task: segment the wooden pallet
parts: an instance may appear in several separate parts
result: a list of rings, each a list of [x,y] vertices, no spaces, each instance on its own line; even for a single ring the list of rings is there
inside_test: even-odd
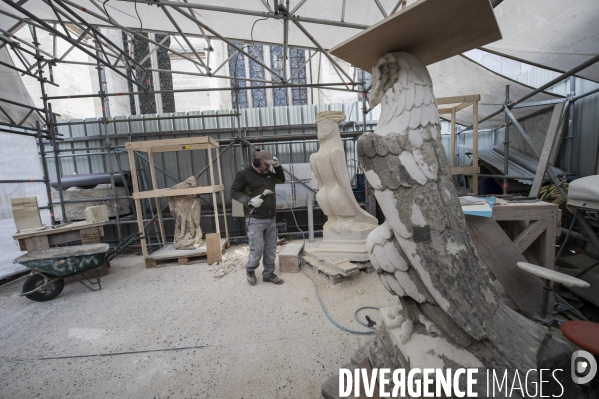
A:
[[[191,261],[201,258],[207,257],[207,251],[206,244],[194,250],[179,250],[175,249],[173,244],[169,244],[151,254],[145,259],[146,268],[158,267],[162,264],[168,263],[172,263],[176,261],[178,265],[187,265]],[[223,251],[226,247],[227,240],[225,238],[221,238],[221,248]]]
[[[318,260],[316,250],[310,249],[305,249],[303,255],[305,262],[312,266],[315,273],[325,273],[329,278],[330,285],[341,283],[345,278],[364,272],[369,274],[376,271],[370,262],[350,262],[346,260],[332,261],[322,260]]]

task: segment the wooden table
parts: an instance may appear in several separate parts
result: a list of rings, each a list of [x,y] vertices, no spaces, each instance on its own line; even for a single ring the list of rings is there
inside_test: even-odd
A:
[[[498,199],[493,210],[492,218],[479,217],[467,215],[466,220],[474,244],[480,257],[493,275],[501,284],[509,296],[526,316],[531,318],[538,314],[542,306],[541,295],[544,285],[541,279],[526,272],[517,267],[518,262],[536,263],[550,270],[554,270],[555,245],[557,234],[562,231],[559,227],[559,209],[557,205],[541,201],[507,202]],[[552,298],[549,298],[549,306],[552,306]]]
[[[106,222],[92,223],[87,223],[85,220],[64,225],[47,226],[43,230],[24,232],[20,232],[13,235],[13,239],[18,240],[19,244],[21,250],[30,252],[49,248],[56,245],[80,240],[84,244],[100,243],[101,237],[104,235],[103,226]]]

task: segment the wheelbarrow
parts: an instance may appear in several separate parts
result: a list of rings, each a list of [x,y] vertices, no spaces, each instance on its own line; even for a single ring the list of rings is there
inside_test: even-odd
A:
[[[25,296],[29,299],[38,302],[48,301],[56,297],[63,290],[65,277],[79,275],[84,278],[76,280],[92,291],[97,291],[101,289],[100,277],[97,269],[107,264],[118,255],[129,245],[140,238],[140,233],[135,233],[124,240],[109,254],[109,244],[89,244],[65,247],[60,247],[30,252],[15,259],[12,263],[19,263],[32,270],[30,277],[25,281],[22,292],[18,296]],[[95,282],[86,277],[82,272],[94,270],[95,274]],[[91,285],[86,284],[83,279],[87,280]]]

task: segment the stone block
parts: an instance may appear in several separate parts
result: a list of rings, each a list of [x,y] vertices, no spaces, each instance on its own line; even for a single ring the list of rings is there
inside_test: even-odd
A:
[[[11,201],[12,210],[17,230],[18,231],[39,228],[42,226],[36,196],[30,196],[32,197],[12,198]]]
[[[279,267],[281,272],[287,272],[298,273],[300,270],[300,259],[302,251],[303,243],[290,243],[283,248],[279,254]]]
[[[87,223],[96,223],[108,221],[108,211],[106,205],[101,205],[99,206],[95,206],[89,207],[84,210],[85,220],[86,218]]]
[[[84,212],[86,208],[101,205],[105,205],[108,212],[108,217],[116,217],[116,211],[111,200],[105,200],[101,201],[88,201],[73,203],[69,203],[65,204],[65,208],[67,215],[67,221],[86,220]],[[73,187],[63,191],[64,200],[83,200],[87,199],[92,200],[98,198],[108,198],[112,197],[112,189],[109,184],[102,184],[92,189],[84,189]],[[119,199],[117,202],[118,215],[125,215],[131,213],[131,209],[130,200],[126,199]],[[62,220],[62,211],[59,202],[59,192],[52,192],[52,198],[54,205],[54,212],[57,220]],[[124,187],[116,187],[116,195],[120,197],[125,197],[127,195]]]

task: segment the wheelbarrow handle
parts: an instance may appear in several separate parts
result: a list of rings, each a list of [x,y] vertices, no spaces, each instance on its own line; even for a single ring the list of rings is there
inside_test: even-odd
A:
[[[140,239],[142,232],[138,232],[131,235],[126,238],[114,248],[114,250],[109,254],[108,255],[105,260],[105,263],[109,263],[110,261],[116,257],[127,247],[134,242]]]

